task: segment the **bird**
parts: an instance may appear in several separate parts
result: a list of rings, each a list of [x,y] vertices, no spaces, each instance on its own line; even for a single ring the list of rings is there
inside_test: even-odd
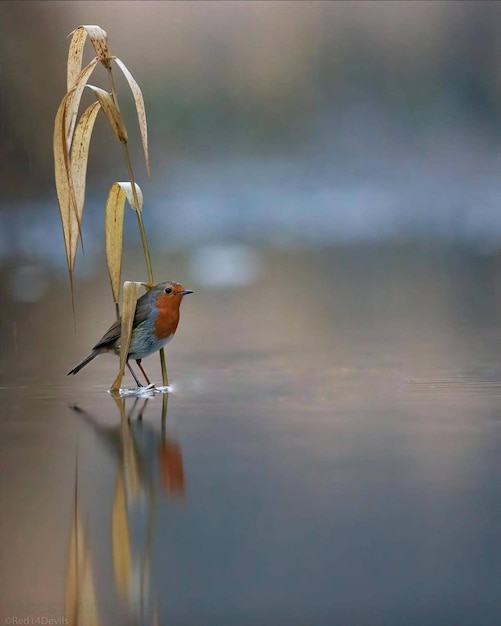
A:
[[[127,366],[139,388],[143,386],[129,363],[129,359],[135,360],[149,386],[150,381],[141,364],[142,359],[158,351],[173,338],[179,322],[180,314],[180,305],[185,295],[192,294],[192,290],[186,289],[182,284],[172,281],[164,281],[149,289],[137,300],[132,333],[127,360]],[[74,375],[99,355],[108,352],[120,355],[121,320],[117,320],[93,347],[91,352],[66,375]]]

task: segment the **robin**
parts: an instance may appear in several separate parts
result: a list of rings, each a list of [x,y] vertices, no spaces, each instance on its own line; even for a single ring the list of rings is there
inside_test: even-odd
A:
[[[137,300],[130,346],[127,359],[134,359],[144,376],[149,386],[151,384],[141,364],[142,359],[159,350],[174,337],[179,321],[180,315],[180,305],[184,296],[193,292],[177,282],[167,281],[156,285],[145,293]],[[91,353],[69,372],[68,375],[74,375],[95,358],[99,355],[108,352],[120,354],[121,320],[115,322],[93,348]],[[129,363],[126,364],[139,387],[143,386],[136,376]]]

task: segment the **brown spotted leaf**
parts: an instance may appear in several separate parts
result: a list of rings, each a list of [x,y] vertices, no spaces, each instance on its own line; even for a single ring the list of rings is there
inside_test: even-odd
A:
[[[85,29],[93,46],[99,60],[107,69],[111,69],[111,55],[107,41],[107,33],[102,28],[97,25],[85,25],[78,27],[81,29]]]
[[[83,52],[85,43],[87,36],[87,32],[83,27],[79,27],[69,34],[72,36],[69,48],[67,66],[67,90],[69,90],[73,87],[76,80],[82,69]]]

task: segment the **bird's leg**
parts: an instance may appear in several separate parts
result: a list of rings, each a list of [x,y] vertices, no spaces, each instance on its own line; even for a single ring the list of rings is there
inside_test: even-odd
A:
[[[127,360],[126,364],[135,381],[136,382],[138,387],[143,387],[142,383],[139,381],[134,372],[129,362]]]
[[[146,381],[147,381],[147,385],[150,385],[151,383],[143,368],[141,364],[142,359],[136,359],[136,363],[140,369],[144,376]]]

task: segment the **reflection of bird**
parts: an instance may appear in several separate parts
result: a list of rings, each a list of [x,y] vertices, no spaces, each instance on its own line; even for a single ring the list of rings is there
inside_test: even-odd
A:
[[[107,424],[106,413],[99,418],[76,405],[70,405],[78,416],[91,428],[108,453],[116,468],[116,481],[114,495],[110,498],[111,510],[111,550],[116,587],[121,600],[126,600],[131,619],[126,622],[132,624],[150,624],[159,622],[151,617],[156,590],[152,573],[152,554],[155,541],[158,497],[161,489],[171,500],[179,502],[183,497],[185,488],[182,450],[177,442],[169,436],[166,430],[167,408],[167,394],[162,397],[161,429],[154,427],[151,421],[143,419],[148,403],[156,404],[153,400],[135,398],[131,408],[126,409],[128,399],[112,397],[120,412],[120,421],[112,426]],[[86,590],[87,579],[81,576],[76,583],[81,598]],[[80,555],[80,559],[88,557],[86,552],[72,550]]]
[[[164,491],[171,495],[171,497],[180,497],[184,496],[185,482],[183,464],[183,459],[180,447],[178,443],[169,439],[162,439],[158,448],[158,455],[161,483]]]
[[[171,281],[167,281],[158,284],[141,296],[137,301],[132,334],[128,357],[135,360],[149,385],[149,380],[141,365],[141,360],[159,350],[173,337],[178,325],[180,314],[180,305],[184,296],[194,292],[184,288],[181,284]],[[97,356],[106,352],[112,352],[119,355],[121,334],[121,321],[116,321],[93,348],[90,354],[68,373],[74,375]],[[141,385],[128,362],[127,364],[137,384]]]
[[[115,459],[120,470],[123,474],[128,496],[127,500],[131,505],[137,500],[139,495],[148,492],[157,492],[158,486],[172,499],[181,499],[185,492],[185,477],[182,451],[178,442],[166,433],[164,426],[160,432],[153,429],[148,421],[143,421],[143,415],[150,400],[146,397],[138,407],[138,397],[134,402],[131,409],[125,414],[126,399],[122,397],[119,401],[123,411],[119,425],[107,426],[90,413],[76,405],[70,405],[80,418],[92,428],[111,456]],[[166,412],[162,414],[162,421],[166,418],[167,405],[162,405]]]

